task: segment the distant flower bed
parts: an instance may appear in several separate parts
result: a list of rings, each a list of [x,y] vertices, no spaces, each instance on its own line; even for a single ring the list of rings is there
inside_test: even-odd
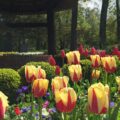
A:
[[[5,91],[0,93],[0,120],[42,120],[120,120],[120,88],[120,52],[118,48],[114,48],[111,54],[107,54],[105,50],[99,51],[94,48],[92,48],[89,50],[85,48],[81,45],[79,49],[75,51],[71,51],[66,53],[61,49],[62,67],[58,66],[53,56],[51,55],[48,60],[49,64],[43,63],[35,63],[27,64],[20,69],[19,72],[23,80],[25,76],[27,85],[20,86],[16,92],[16,98],[15,96],[16,104],[8,105],[9,98],[5,95],[4,96]],[[65,57],[67,60],[67,64],[65,64]],[[51,79],[51,77],[54,73],[54,75]]]

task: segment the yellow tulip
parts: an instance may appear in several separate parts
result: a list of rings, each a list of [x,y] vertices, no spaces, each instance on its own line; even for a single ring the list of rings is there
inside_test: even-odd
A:
[[[97,68],[95,67],[99,67],[101,63],[100,56],[98,55],[90,55],[90,58],[92,63],[92,67]]]
[[[93,70],[92,73],[91,77],[93,78],[91,79],[99,79],[100,75],[100,71],[98,70]]]
[[[45,95],[47,91],[49,82],[47,79],[37,79],[33,81],[32,90],[32,94],[33,92],[34,97],[39,98],[37,97],[41,97]]]
[[[114,57],[109,56],[107,57],[102,57],[101,59],[103,67],[104,68],[106,72],[111,73],[115,72],[116,68],[117,68],[116,61]]]
[[[82,77],[82,70],[81,65],[71,65],[68,67],[71,79],[73,82],[78,82]]]
[[[3,120],[6,110],[8,106],[8,99],[7,101],[8,98],[5,94],[0,91],[0,120]]]
[[[88,90],[88,103],[89,111],[93,113],[99,114],[106,113],[108,111],[109,105],[109,86],[107,85],[105,86],[101,83],[98,83],[91,85]]]
[[[31,82],[37,78],[37,70],[35,66],[31,65],[26,65],[25,68],[25,75],[27,82]]]
[[[57,109],[61,112],[71,112],[75,107],[77,99],[77,97],[76,93],[73,88],[64,88],[59,91],[56,91],[55,94],[55,100]]]
[[[55,92],[57,90],[59,90],[65,87],[67,87],[67,86],[69,79],[67,76],[60,77],[58,76],[54,78],[53,77],[51,85],[52,87],[52,91]]]
[[[67,59],[68,63],[69,64],[79,64],[80,62],[80,55],[79,51],[72,51],[67,53],[66,54]]]

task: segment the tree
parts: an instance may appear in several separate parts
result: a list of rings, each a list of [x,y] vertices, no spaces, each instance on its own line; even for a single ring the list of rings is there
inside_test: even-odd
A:
[[[118,0],[116,0],[116,4],[117,14],[117,35],[118,41],[120,44],[120,1]]]
[[[106,26],[107,16],[107,12],[109,1],[110,0],[102,0],[102,7],[101,11],[100,24],[100,28],[99,35],[100,39],[99,44],[100,44],[100,48],[103,48],[103,45],[107,44],[106,43]]]

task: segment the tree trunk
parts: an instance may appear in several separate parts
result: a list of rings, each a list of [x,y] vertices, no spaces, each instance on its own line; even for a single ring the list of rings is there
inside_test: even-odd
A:
[[[102,0],[102,7],[101,11],[100,24],[100,29],[99,33],[100,41],[99,42],[100,48],[104,48],[103,47],[106,43],[106,26],[107,16],[107,12],[109,1],[110,0]]]
[[[116,0],[116,4],[117,14],[117,38],[120,45],[120,1],[118,0]]]

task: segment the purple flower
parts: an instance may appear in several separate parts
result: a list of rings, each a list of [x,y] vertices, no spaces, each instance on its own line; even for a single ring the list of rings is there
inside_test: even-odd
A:
[[[18,94],[22,93],[22,89],[18,89],[17,91],[17,95]]]
[[[47,108],[50,102],[49,101],[45,101],[43,105],[43,108]]]
[[[25,92],[29,89],[28,88],[27,86],[22,86],[22,91]]]
[[[54,107],[55,108],[51,108],[47,111],[49,111],[49,113],[55,113],[56,112],[56,108]]]
[[[110,106],[111,108],[115,106],[115,103],[114,102],[110,102]]]
[[[46,94],[46,97],[49,97],[50,95],[50,93],[48,91]]]

